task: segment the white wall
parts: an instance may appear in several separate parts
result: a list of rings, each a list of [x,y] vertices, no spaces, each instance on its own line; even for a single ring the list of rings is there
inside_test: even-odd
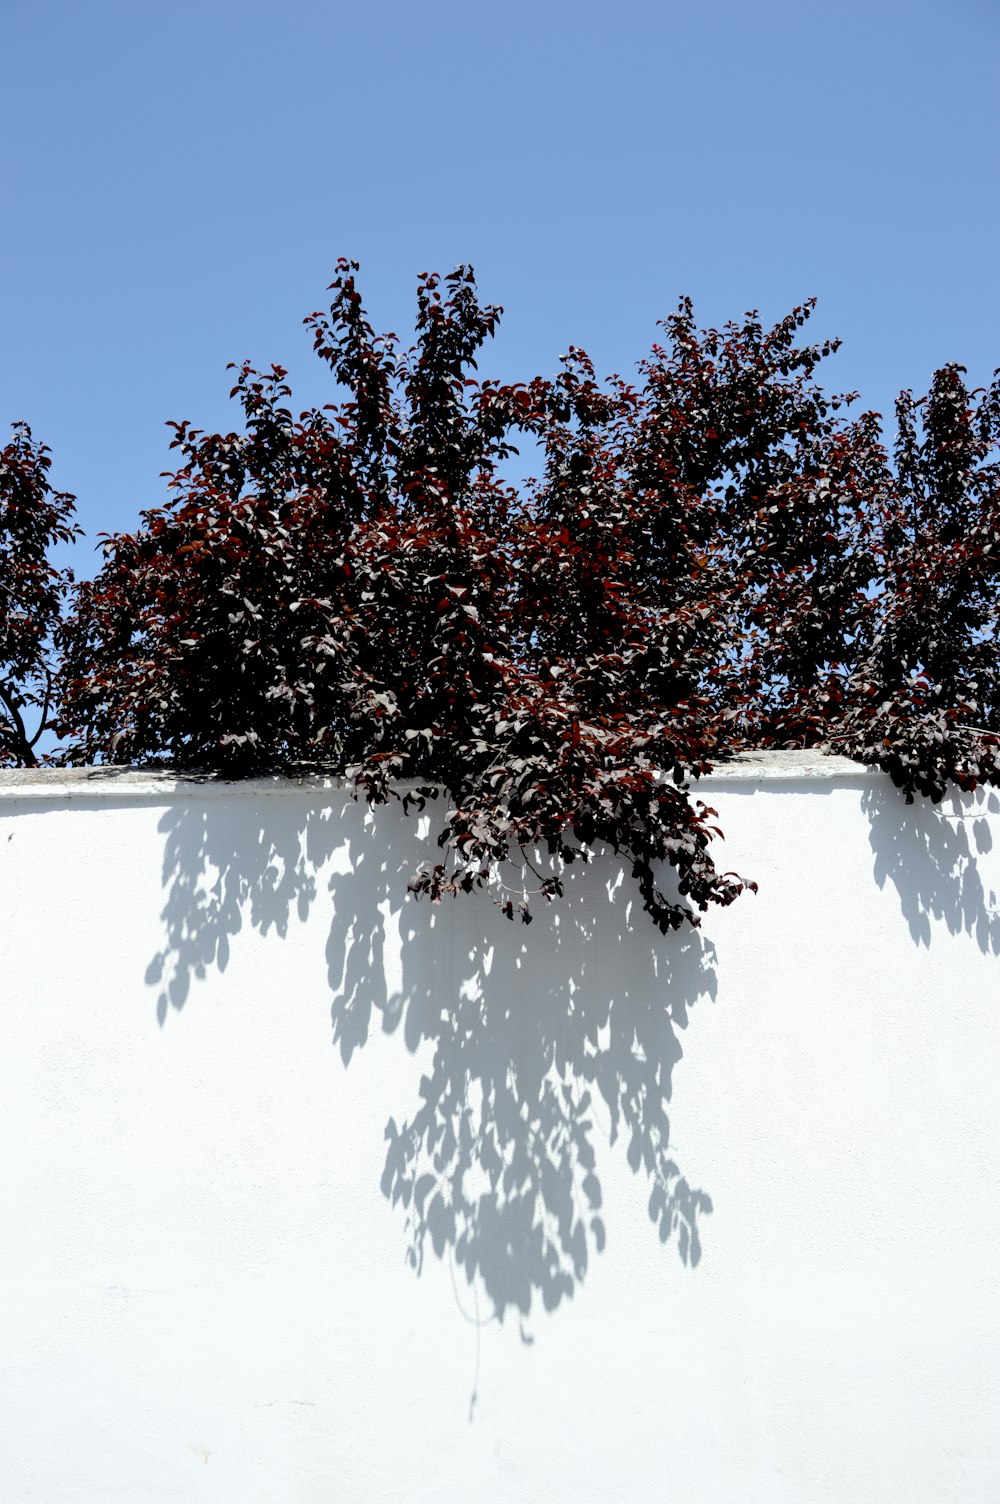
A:
[[[474,898],[436,909],[404,898],[405,876],[421,858],[420,823],[392,809],[373,818],[335,789],[184,784],[120,773],[0,777],[0,1218],[0,1499],[5,1504],[467,1504],[674,1500],[689,1504],[993,1504],[1000,1495],[1000,1095],[996,1089],[1000,1022],[1000,803],[994,795],[908,809],[884,779],[795,758],[742,769],[707,786],[726,832],[725,863],[760,881],[760,893],[708,918],[702,940],[658,937],[611,860],[572,875],[567,897],[523,929]]]

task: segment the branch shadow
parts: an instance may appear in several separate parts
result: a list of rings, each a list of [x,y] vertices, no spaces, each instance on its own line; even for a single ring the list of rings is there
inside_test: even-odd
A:
[[[862,795],[862,807],[870,822],[869,838],[874,858],[874,878],[881,889],[890,881],[898,893],[901,911],[916,944],[930,947],[933,923],[944,923],[951,934],[973,936],[982,954],[1000,954],[1000,907],[996,879],[984,878],[979,859],[993,852],[989,817],[1000,812],[998,795],[983,788],[970,795],[956,792],[937,805],[922,799],[907,807],[902,792],[881,781]]]
[[[672,1071],[682,1055],[679,1037],[697,1000],[716,995],[714,950],[697,934],[661,937],[640,910],[620,864],[610,856],[566,872],[566,894],[549,907],[536,898],[531,926],[512,926],[489,900],[477,895],[435,906],[406,897],[406,880],[427,857],[427,817],[406,816],[396,804],[373,812],[347,798],[326,806],[286,796],[280,800],[185,801],[163,814],[166,941],[147,971],[161,1021],[188,1002],[193,981],[227,964],[231,943],[244,924],[285,935],[293,914],[303,921],[318,900],[331,910],[326,951],[334,1044],[349,1067],[376,1027],[430,1060],[408,1114],[388,1121],[382,1192],[403,1213],[408,1261],[419,1274],[427,1254],[450,1258],[487,1297],[499,1321],[509,1310],[527,1316],[536,1300],[548,1311],[573,1295],[606,1238],[597,1150],[620,1140],[632,1171],[646,1181],[650,1221],[689,1266],[701,1258],[700,1218],[712,1210],[709,1196],[689,1184],[670,1151]]]
[[[297,818],[267,802],[238,797],[231,800],[191,800],[169,807],[157,826],[164,838],[162,882],[168,896],[161,914],[166,942],[147,967],[145,983],[158,987],[157,1018],[163,1026],[169,1011],[183,1009],[194,981],[204,979],[210,967],[226,970],[232,941],[246,923],[266,936],[272,929],[284,938],[293,914],[305,921],[318,894],[317,871],[329,860],[340,838],[328,810],[302,805]]]

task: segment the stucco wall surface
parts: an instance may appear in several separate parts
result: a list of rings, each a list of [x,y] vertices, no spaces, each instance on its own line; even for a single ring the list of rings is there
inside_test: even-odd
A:
[[[428,854],[435,813],[367,812],[335,785],[178,783],[162,775],[79,773],[0,777],[0,1499],[5,1504],[565,1504],[675,1500],[682,1504],[993,1504],[1000,1496],[1000,802],[990,793],[908,808],[887,782],[860,769],[793,758],[745,765],[702,786],[726,834],[725,863],[761,885],[692,935],[661,938],[633,901],[632,879],[610,857],[570,871],[566,898],[517,927],[477,898],[433,908],[405,896],[406,875]]]

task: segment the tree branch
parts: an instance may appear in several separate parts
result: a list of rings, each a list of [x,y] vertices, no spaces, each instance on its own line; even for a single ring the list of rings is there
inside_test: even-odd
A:
[[[5,709],[10,721],[11,734],[8,739],[11,751],[15,757],[20,759],[22,765],[28,767],[37,766],[37,761],[33,749],[34,742],[28,740],[25,726],[16,702],[7,686],[0,682],[0,701]]]

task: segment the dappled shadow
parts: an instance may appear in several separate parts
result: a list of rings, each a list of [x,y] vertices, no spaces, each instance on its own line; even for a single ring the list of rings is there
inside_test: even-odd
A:
[[[711,1209],[708,1196],[689,1187],[669,1152],[671,1071],[682,1053],[676,1033],[699,995],[714,995],[713,953],[698,937],[662,939],[640,912],[637,920],[649,930],[639,945],[631,934],[633,895],[612,860],[568,872],[565,896],[550,906],[536,904],[533,925],[513,927],[488,902],[459,900],[433,913],[410,901],[396,914],[395,957],[387,960],[386,909],[399,909],[399,896],[420,854],[406,829],[385,841],[383,823],[377,843],[364,831],[351,834],[348,872],[333,878],[334,918],[328,947],[335,1038],[346,1062],[366,1039],[375,1013],[386,1031],[401,1029],[409,1050],[432,1045],[432,1065],[421,1081],[419,1106],[402,1123],[389,1122],[383,1191],[406,1209],[410,1261],[419,1269],[428,1243],[438,1255],[450,1248],[471,1281],[477,1274],[500,1316],[510,1306],[527,1313],[535,1293],[552,1309],[585,1275],[591,1249],[601,1250],[605,1236],[595,1142],[626,1140],[629,1163],[648,1179],[650,1215],[664,1241],[673,1234],[682,1259],[696,1264],[700,1255],[698,1215]],[[400,987],[383,987],[381,978],[391,976],[398,965]]]
[[[956,792],[937,805],[921,799],[906,807],[903,794],[886,782],[880,781],[862,795],[862,806],[870,821],[870,841],[874,857],[874,876],[880,888],[890,881],[897,891],[901,909],[916,943],[930,946],[933,923],[943,923],[952,934],[964,933],[974,937],[983,954],[1000,954],[1000,873],[984,875],[983,857],[995,866],[998,854],[993,852],[989,817],[1000,813],[1000,799],[995,792],[982,789],[969,796]]]
[[[632,1169],[645,1181],[650,1217],[662,1241],[672,1240],[685,1263],[700,1259],[699,1217],[712,1209],[708,1195],[690,1187],[670,1153],[671,1073],[682,1054],[678,1036],[696,999],[715,994],[713,950],[696,935],[661,937],[633,902],[633,886],[611,857],[567,872],[566,896],[550,906],[537,899],[532,926],[510,925],[489,900],[477,895],[435,906],[406,897],[406,878],[428,854],[420,819],[393,806],[374,812],[338,794],[328,805],[289,792],[279,800],[240,798],[180,801],[163,815],[166,942],[148,970],[161,1021],[187,1001],[193,979],[227,963],[231,941],[243,924],[285,935],[293,913],[304,919],[318,900],[329,913],[327,948],[334,1043],[348,1066],[376,1026],[431,1060],[412,1108],[387,1123],[383,1193],[404,1212],[408,1259],[419,1272],[427,1250],[451,1258],[488,1297],[499,1319],[510,1309],[526,1315],[536,1299],[548,1310],[572,1294],[605,1239],[598,1151],[620,1140]]]
[[[147,967],[146,984],[158,987],[157,1014],[162,1025],[170,1008],[181,1010],[189,996],[192,980],[204,978],[208,967],[226,970],[231,942],[246,922],[265,935],[272,929],[284,937],[293,912],[304,921],[317,894],[316,875],[340,840],[328,811],[298,799],[298,820],[288,801],[240,797],[186,800],[171,806],[158,823],[164,838],[163,883],[168,895],[162,914],[166,942]]]

